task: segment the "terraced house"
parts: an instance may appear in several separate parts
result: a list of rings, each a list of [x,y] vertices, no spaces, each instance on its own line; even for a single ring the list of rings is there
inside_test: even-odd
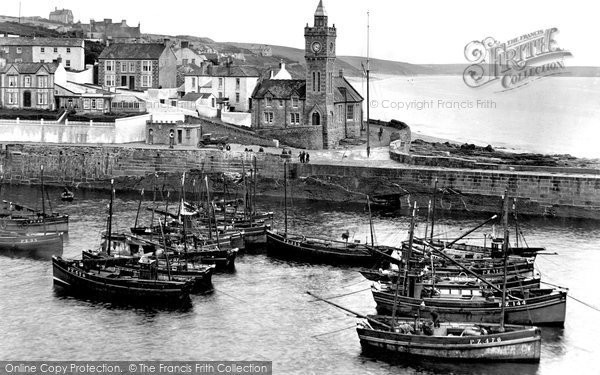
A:
[[[7,63],[35,62],[36,63],[51,63],[61,57],[65,68],[78,71],[84,70],[85,66],[84,40],[71,38],[36,38],[20,37],[16,38],[10,37],[0,37],[0,53]]]
[[[54,95],[54,86],[56,82],[66,82],[66,72],[60,63],[10,63],[0,69],[0,105],[2,108],[25,109],[39,109],[56,110],[56,105]]]
[[[133,90],[143,91],[153,88],[176,88],[176,57],[168,43],[118,43],[107,46],[99,56],[99,72],[98,76],[99,84],[105,87],[123,87]]]

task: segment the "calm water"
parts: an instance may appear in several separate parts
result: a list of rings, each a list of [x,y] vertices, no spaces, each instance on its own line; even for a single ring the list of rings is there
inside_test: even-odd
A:
[[[598,368],[600,327],[597,323],[600,313],[569,298],[567,305],[567,321],[564,329],[543,329],[542,359],[540,365],[476,365],[442,364],[429,361],[394,362],[363,356],[354,327],[355,318],[326,304],[311,301],[305,292],[309,290],[326,297],[359,291],[335,301],[361,313],[373,313],[375,305],[368,290],[369,284],[355,270],[280,261],[261,255],[245,255],[238,258],[235,272],[213,276],[214,292],[192,297],[192,305],[186,308],[167,310],[121,307],[62,296],[53,290],[51,261],[0,257],[0,360],[74,360],[140,360],[144,359],[229,360],[272,360],[275,374],[508,374],[562,374],[577,367],[587,373]],[[571,295],[600,308],[600,299],[595,278],[600,260],[600,222],[531,219],[521,222],[530,246],[543,245],[559,255],[540,256],[537,263],[545,281],[569,287]],[[346,228],[357,239],[365,240],[369,221],[361,206],[294,201],[289,224],[298,231],[339,237]],[[65,242],[64,257],[79,257],[82,249],[95,247],[104,224],[107,200],[103,194],[76,192],[78,198],[72,203],[53,202],[55,207],[71,216],[70,233]],[[405,216],[377,214],[374,219],[379,243],[392,244],[407,237],[408,220]],[[117,228],[125,229],[133,223],[137,206],[136,196],[119,197],[116,204]],[[440,231],[451,235],[482,221],[485,217],[463,217],[440,218]],[[11,187],[3,190],[4,198],[28,202],[36,202],[37,189]],[[281,210],[282,199],[261,199],[259,207],[269,210]],[[50,195],[58,198],[60,190],[52,190]],[[416,231],[425,231],[421,223]]]
[[[460,76],[389,76],[371,81],[371,118],[386,120],[397,119],[408,123],[413,131],[457,141],[497,146],[524,151],[557,154],[567,153],[580,157],[600,158],[600,148],[596,145],[600,136],[600,108],[597,104],[600,94],[600,77],[567,77],[539,79],[521,88],[499,93],[499,85],[491,85],[475,89],[467,87]],[[356,88],[365,92],[365,83],[359,78],[352,80]]]

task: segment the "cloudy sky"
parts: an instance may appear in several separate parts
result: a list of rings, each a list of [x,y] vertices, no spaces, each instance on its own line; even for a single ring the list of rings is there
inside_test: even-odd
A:
[[[487,2],[479,0],[420,0],[416,1],[382,0],[359,1],[355,0],[323,0],[331,22],[338,28],[338,55],[366,55],[367,10],[371,15],[371,55],[378,58],[415,63],[465,63],[463,53],[465,44],[491,36],[502,42],[541,29],[556,27],[560,30],[556,40],[559,46],[574,53],[568,65],[600,66],[600,53],[596,45],[596,10],[592,1],[514,0]],[[291,1],[281,0],[230,0],[226,1],[188,0],[157,1],[153,0],[104,0],[87,5],[81,0],[0,0],[0,14],[18,16],[20,2],[22,15],[38,15],[46,17],[54,7],[72,9],[76,20],[112,18],[114,22],[126,19],[130,26],[141,22],[142,33],[185,34],[208,37],[221,42],[231,41],[273,44],[304,48],[303,27],[311,21],[318,0]]]

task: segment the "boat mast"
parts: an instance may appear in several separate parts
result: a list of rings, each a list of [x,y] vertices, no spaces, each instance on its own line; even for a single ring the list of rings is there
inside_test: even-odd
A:
[[[406,262],[403,280],[403,295],[406,297],[407,293],[408,275],[410,267],[410,259],[412,255],[412,248],[414,236],[414,232],[415,220],[417,205],[416,200],[414,203],[411,221],[410,227],[409,238],[409,244],[406,258]],[[400,278],[398,277],[396,283],[396,287],[392,312],[391,327],[392,331],[395,324],[395,320],[397,305],[397,301],[399,293]]]
[[[284,214],[285,232],[285,236],[287,239],[288,225],[288,219],[287,198],[287,162],[288,161],[284,162]]]
[[[504,229],[503,250],[503,254],[504,262],[503,269],[504,273],[503,279],[502,298],[500,322],[500,331],[504,333],[505,315],[506,296],[507,272],[507,261],[509,244],[508,215],[508,191],[506,191],[503,200],[503,223]]]
[[[141,205],[144,193],[144,189],[142,188],[140,193],[140,197],[137,210],[136,217],[134,225],[134,228],[137,228],[139,216],[140,211],[141,207]]]
[[[366,105],[367,129],[367,157],[370,157],[370,97],[370,90],[369,86],[370,70],[370,60],[369,56],[370,52],[370,13],[371,12],[367,11],[367,50],[366,73],[366,79],[367,83],[366,90],[367,101]]]
[[[256,195],[257,175],[257,160],[256,155],[254,155],[253,162],[253,185],[252,206],[252,210],[251,214],[254,215],[256,214]]]
[[[209,190],[208,181],[208,177],[206,174],[205,177],[206,191],[206,195],[207,207],[206,205],[207,211],[209,230],[209,239],[212,239],[212,226],[211,209],[212,207],[210,201]]]
[[[248,202],[248,188],[245,170],[245,163],[243,158],[242,161],[242,175],[244,187],[244,194],[243,198],[244,210],[244,220],[247,220]],[[224,212],[224,216],[225,214],[227,212]]]
[[[44,181],[44,177],[43,173],[44,169],[43,165],[40,166],[41,174],[41,185],[42,203],[42,208],[43,218],[47,217],[46,216],[45,207],[45,196]]]
[[[366,197],[369,215],[370,234],[371,240],[371,246],[374,246],[374,237],[373,228],[372,215],[371,211],[369,195],[366,196]]]
[[[114,179],[111,179],[110,199],[109,208],[109,215],[107,243],[107,254],[110,255],[111,246],[112,226],[113,207],[114,185]]]
[[[434,184],[433,198],[431,214],[431,224],[430,237],[430,241],[433,245],[433,238],[434,230],[435,218],[436,200],[436,196],[438,180],[437,177]]]
[[[519,229],[517,213],[516,202],[516,197],[515,199],[514,197],[512,209],[513,207],[513,213],[515,221],[515,229],[516,243],[516,247],[519,247]]]
[[[187,246],[186,220],[186,216],[184,212],[182,215],[182,210],[185,211],[185,187],[184,189],[185,183],[185,172],[182,173],[181,192],[181,196],[180,217],[181,221],[182,219],[183,227],[183,228],[184,251],[186,255],[186,261],[185,266],[187,269],[187,255],[188,251]]]

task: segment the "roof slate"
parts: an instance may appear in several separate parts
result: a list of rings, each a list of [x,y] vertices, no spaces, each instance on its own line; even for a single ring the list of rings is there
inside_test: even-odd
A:
[[[0,68],[0,73],[6,73],[14,66],[20,74],[36,74],[43,66],[47,69],[49,73],[54,73],[58,67],[58,63],[40,63],[25,62],[21,63],[9,63],[1,69]]]
[[[146,59],[150,60],[159,58],[167,46],[161,43],[115,43],[106,47],[98,57],[100,59]]]
[[[265,97],[269,93],[276,99],[290,99],[293,95],[297,95],[301,99],[305,99],[306,93],[306,80],[275,80],[267,79],[258,84],[253,93],[252,98],[261,99]]]
[[[83,39],[67,38],[46,38],[8,37],[0,37],[0,46],[29,46],[72,47],[83,47]]]

